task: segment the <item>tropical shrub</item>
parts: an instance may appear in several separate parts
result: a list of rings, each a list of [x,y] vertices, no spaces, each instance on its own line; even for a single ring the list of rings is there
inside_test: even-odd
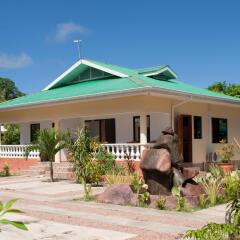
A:
[[[198,203],[201,208],[205,208],[208,207],[208,199],[206,194],[201,194],[198,198]]]
[[[232,224],[225,224],[209,223],[202,228],[197,230],[191,230],[187,231],[185,235],[184,234],[184,239],[195,240],[222,240],[229,239],[228,237],[232,235],[239,236],[240,234],[240,229],[235,226]]]
[[[4,126],[6,131],[4,133],[2,139],[2,144],[7,145],[16,145],[20,144],[20,133],[19,126],[14,124],[8,124]]]
[[[219,142],[222,144],[222,147],[217,153],[220,158],[220,160],[222,163],[226,163],[232,160],[232,158],[234,155],[234,145],[229,143],[227,143],[225,142],[227,141],[223,140]]]
[[[142,194],[138,194],[138,204],[136,204],[140,207],[146,207],[149,201],[150,197],[150,196],[149,192],[145,192]]]
[[[92,188],[91,184],[86,184],[85,192],[84,196],[84,200],[86,201],[90,201],[94,199],[94,196],[92,194]]]
[[[207,205],[209,205],[213,206],[220,202],[221,202],[221,195],[219,194],[221,189],[223,188],[223,177],[220,169],[216,166],[210,166],[210,172],[205,175],[200,177],[196,177],[195,180],[203,186],[205,193],[207,197]]]
[[[34,150],[38,150],[40,153],[40,157],[44,159],[45,161],[49,161],[50,171],[50,178],[52,182],[54,181],[53,174],[53,164],[55,157],[56,154],[61,150],[67,146],[67,144],[68,138],[66,133],[63,133],[59,131],[54,128],[49,128],[51,129],[44,129],[40,130],[38,137],[36,142],[29,146],[28,146],[26,154],[27,158],[29,154],[29,153]]]
[[[0,224],[7,225],[11,225],[19,229],[27,231],[28,229],[23,222],[17,221],[13,221],[3,218],[3,216],[7,213],[21,213],[23,212],[17,209],[13,208],[12,208],[15,203],[17,200],[18,199],[13,199],[11,200],[10,200],[5,203],[4,203],[0,201]]]
[[[185,200],[181,193],[181,187],[178,187],[174,186],[171,191],[173,196],[174,198],[175,196],[176,202],[176,209],[177,211],[181,211],[185,210]]]
[[[111,185],[116,184],[126,184],[131,185],[131,184],[133,180],[133,176],[132,174],[128,174],[124,173],[124,174],[120,171],[113,171],[107,174],[106,175],[106,180],[107,184]]]
[[[156,202],[156,207],[160,210],[166,210],[167,209],[166,206],[166,200],[163,196],[159,196],[159,197]]]
[[[235,177],[231,179],[231,183],[229,183],[228,196],[229,203],[228,203],[225,216],[225,224],[210,223],[206,225],[202,228],[197,230],[190,230],[185,234],[184,239],[203,240],[214,240],[235,239],[239,239],[240,237],[240,183],[239,172],[237,172]]]
[[[4,163],[3,169],[0,173],[0,177],[6,177],[11,176],[10,171],[10,166],[6,163]]]
[[[136,173],[133,173],[132,176],[131,186],[134,192],[136,192],[138,195],[144,183],[140,175]]]
[[[97,153],[96,154],[95,159],[97,162],[98,160],[99,166],[101,169],[101,173],[102,175],[107,174],[107,173],[112,171],[116,169],[114,168],[117,168],[115,163],[115,159],[113,155],[109,153],[99,144],[99,148]]]

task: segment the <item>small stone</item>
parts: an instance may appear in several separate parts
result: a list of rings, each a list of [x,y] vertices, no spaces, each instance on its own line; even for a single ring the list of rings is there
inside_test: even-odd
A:
[[[130,204],[132,203],[132,199],[134,196],[133,192],[129,185],[125,184],[114,184],[109,187],[102,193],[96,196],[97,203],[98,202],[105,203],[109,203],[121,205],[125,205]]]

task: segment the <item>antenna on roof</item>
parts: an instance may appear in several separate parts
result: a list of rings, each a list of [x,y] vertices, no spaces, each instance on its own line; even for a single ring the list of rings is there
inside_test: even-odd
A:
[[[82,58],[81,51],[81,44],[82,40],[78,39],[74,40],[73,42],[77,44],[78,54],[78,59],[81,59]]]

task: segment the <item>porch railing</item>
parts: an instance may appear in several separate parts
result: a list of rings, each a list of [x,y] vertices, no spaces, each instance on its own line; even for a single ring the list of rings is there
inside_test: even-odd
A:
[[[29,145],[0,145],[0,158],[24,158],[26,157],[26,153],[27,147]],[[29,154],[28,158],[39,158],[39,152],[37,151],[31,151]]]
[[[148,145],[127,143],[120,143],[118,144],[102,144],[102,146],[104,146],[106,150],[114,156],[116,160],[125,160],[129,159],[138,161],[140,158],[141,154],[141,150],[146,147],[148,147]],[[26,156],[26,150],[28,145],[0,145],[0,158],[25,158]],[[33,151],[29,154],[28,158],[39,158],[39,152],[37,151]]]
[[[104,146],[106,150],[114,156],[116,160],[125,160],[129,159],[132,160],[136,160],[136,161],[140,160],[141,152],[142,148],[148,147],[147,145],[139,144],[135,144],[129,143],[131,144],[126,144],[122,143],[124,144],[102,144],[102,146]]]

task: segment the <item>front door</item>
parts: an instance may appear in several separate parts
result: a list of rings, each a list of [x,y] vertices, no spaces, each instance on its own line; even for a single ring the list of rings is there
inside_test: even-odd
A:
[[[183,155],[184,161],[185,162],[192,162],[192,116],[190,115],[180,115],[178,118],[178,128],[177,126],[179,138],[180,143],[180,147]]]

